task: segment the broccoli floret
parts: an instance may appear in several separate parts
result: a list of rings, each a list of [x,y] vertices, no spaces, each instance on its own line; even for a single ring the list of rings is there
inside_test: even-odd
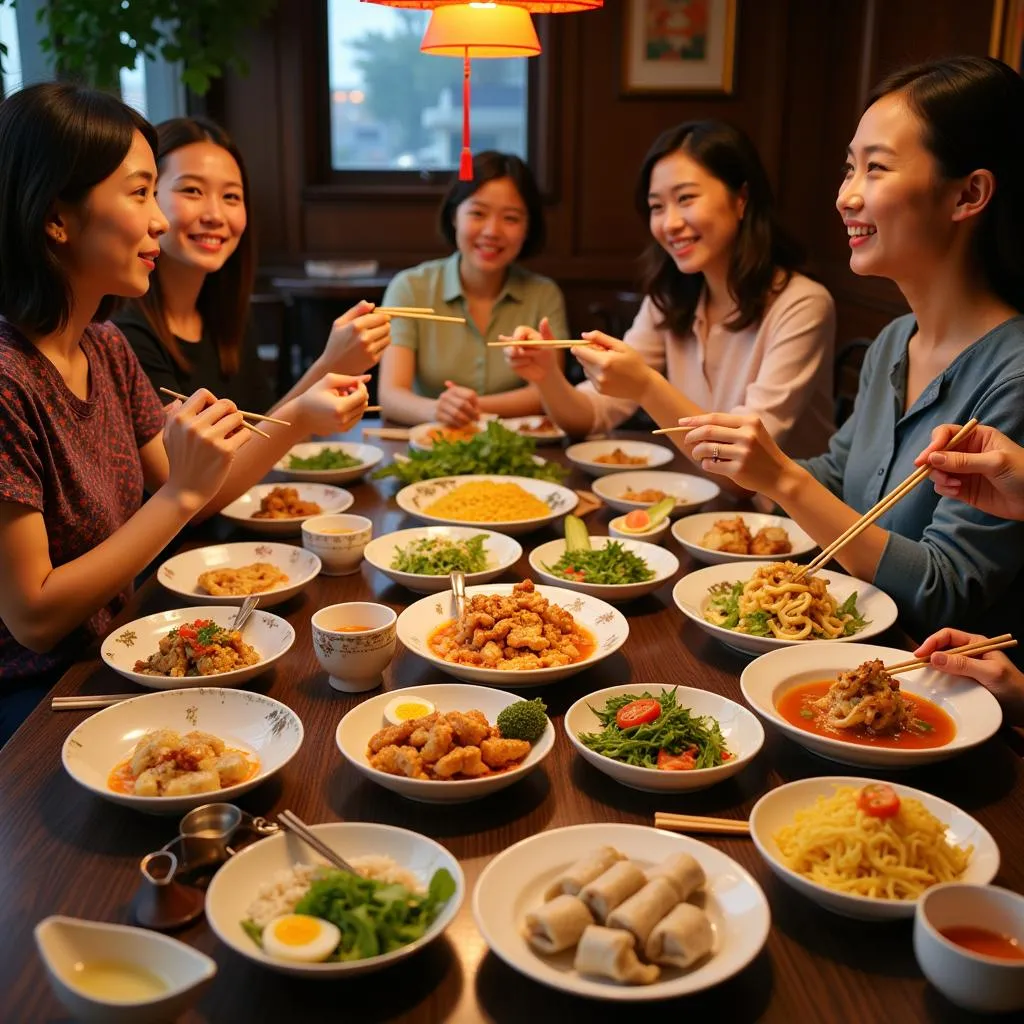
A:
[[[496,723],[503,738],[518,739],[534,742],[541,737],[547,725],[546,706],[540,698],[530,700],[522,700],[508,706],[497,715]]]

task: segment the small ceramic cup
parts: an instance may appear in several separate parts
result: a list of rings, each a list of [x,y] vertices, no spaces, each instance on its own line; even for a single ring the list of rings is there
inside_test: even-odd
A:
[[[367,518],[359,515],[341,513],[316,516],[302,522],[302,535],[303,547],[317,555],[322,561],[321,572],[325,575],[346,575],[358,572],[365,548],[372,536],[372,522]]]
[[[670,518],[666,517],[653,528],[642,532],[628,531],[621,529],[627,516],[623,514],[612,518],[608,524],[609,535],[618,539],[633,539],[658,544],[664,536],[670,525]]]
[[[381,685],[383,672],[394,656],[397,638],[396,613],[388,606],[367,602],[349,602],[325,607],[316,612],[311,619],[314,652],[320,664],[328,674],[331,687],[342,692],[363,692]]]

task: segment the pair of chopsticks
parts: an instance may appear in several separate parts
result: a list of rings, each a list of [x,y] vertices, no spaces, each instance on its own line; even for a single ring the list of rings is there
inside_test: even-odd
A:
[[[328,846],[303,822],[291,810],[285,809],[278,814],[278,822],[288,830],[292,832],[335,867],[343,871],[359,876],[358,872],[343,858]]]
[[[826,564],[845,546],[928,477],[932,467],[925,465],[915,470],[908,477],[855,522],[834,541],[825,547],[810,563],[795,574],[794,580],[798,581],[822,568]],[[957,432],[943,450],[948,451],[954,450],[958,444],[967,439],[978,424],[978,419],[971,419]]]
[[[136,692],[127,694],[85,695],[51,698],[51,710],[57,711],[66,710],[82,710],[99,709],[112,706],[144,694]]]
[[[374,312],[385,314],[392,317],[440,322],[466,324],[466,319],[462,317],[456,317],[437,314],[432,308],[422,307],[382,307],[375,308]]]
[[[749,825],[747,821],[733,819],[680,814],[657,811],[655,815],[655,827],[667,831],[690,833],[690,832],[727,835],[749,835]]]
[[[246,418],[262,422],[267,422],[285,426],[291,426],[291,424],[287,421],[265,415],[247,411],[239,410],[242,416]],[[159,387],[160,392],[167,395],[186,402],[189,396],[176,392],[164,387]],[[251,423],[244,421],[242,426],[263,437],[269,439],[270,435],[256,427]]]
[[[582,339],[532,339],[516,340],[500,334],[499,341],[487,343],[487,347],[495,347],[499,348],[516,347],[546,349],[562,349],[588,345],[592,343]]]
[[[941,653],[948,655],[969,655],[973,657],[992,651],[1000,650],[1016,646],[1018,642],[1008,633],[996,637],[988,638],[958,647],[945,649]],[[930,659],[913,659],[890,666],[885,666],[883,671],[891,675],[923,668],[930,667]]]

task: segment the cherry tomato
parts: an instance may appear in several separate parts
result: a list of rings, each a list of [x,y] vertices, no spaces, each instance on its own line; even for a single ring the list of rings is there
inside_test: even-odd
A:
[[[673,771],[693,770],[696,766],[694,754],[697,748],[691,747],[675,756],[664,749],[659,749],[657,763],[658,770]]]
[[[857,797],[857,807],[868,815],[883,819],[895,816],[900,810],[900,799],[891,786],[885,784],[877,783],[867,785],[860,790]]]
[[[621,708],[616,715],[616,723],[620,729],[629,729],[655,720],[661,715],[661,706],[658,700],[647,698],[633,701]]]
[[[647,511],[643,509],[634,509],[628,513],[624,521],[624,525],[629,529],[638,531],[647,529],[650,525],[650,517]]]

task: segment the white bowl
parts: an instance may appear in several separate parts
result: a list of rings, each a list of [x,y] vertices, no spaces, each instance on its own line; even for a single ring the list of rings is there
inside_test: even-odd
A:
[[[748,580],[759,566],[776,564],[762,560],[743,564],[725,563],[704,568],[685,575],[674,586],[672,596],[680,611],[702,629],[728,646],[742,653],[760,654],[786,647],[864,641],[882,633],[896,622],[898,611],[896,604],[888,595],[871,584],[831,570],[819,570],[815,575],[828,581],[828,590],[840,605],[853,593],[857,593],[857,607],[867,623],[860,631],[849,637],[839,637],[832,641],[815,640],[797,641],[749,635],[712,624],[704,618],[704,611],[708,603],[710,586],[726,582]]]
[[[299,535],[302,522],[314,515],[344,512],[353,504],[354,499],[350,492],[337,487],[324,484],[304,482],[294,482],[285,484],[260,484],[251,488],[244,494],[223,508],[220,514],[234,523],[252,531],[266,535],[283,536]],[[283,486],[293,487],[298,493],[300,500],[318,503],[321,511],[312,515],[273,519],[253,518],[253,514],[259,511],[262,499],[274,489]]]
[[[374,854],[392,857],[399,865],[417,874],[425,887],[436,869],[446,868],[455,880],[456,892],[421,938],[392,952],[368,959],[345,962],[304,963],[291,962],[270,957],[243,931],[241,924],[262,883],[272,881],[276,872],[293,868],[297,864],[324,864],[320,857],[289,831],[252,844],[228,860],[214,876],[207,891],[205,906],[207,921],[219,940],[246,959],[277,972],[298,977],[331,978],[361,974],[380,969],[412,955],[442,934],[457,914],[464,897],[465,881],[459,862],[448,850],[430,838],[408,830],[387,825],[359,822],[312,824],[310,829],[333,850],[347,859]]]
[[[661,445],[648,442],[638,441],[607,439],[577,443],[567,448],[565,453],[568,460],[585,472],[596,477],[628,471],[633,472],[643,469],[655,469],[672,461],[676,452]],[[616,450],[622,450],[627,456],[644,458],[647,462],[631,465],[618,465],[595,461],[601,456],[609,454]]]
[[[342,484],[359,479],[380,462],[384,455],[383,450],[374,446],[362,443],[326,441],[322,442],[304,442],[294,446],[273,468],[293,480],[327,484]],[[341,450],[346,454],[359,460],[359,464],[346,468],[316,470],[308,469],[288,469],[289,457],[310,458],[326,449]]]
[[[316,516],[305,520],[301,527],[303,547],[315,553],[322,562],[324,575],[331,576],[356,574],[359,570],[365,548],[372,536],[373,522],[364,516],[344,513]]]
[[[930,888],[917,903],[913,939],[914,953],[925,977],[953,1003],[968,1010],[981,1013],[1024,1011],[1024,960],[1013,961],[975,953],[952,942],[940,934],[940,930],[958,926],[974,926],[1015,938],[1024,947],[1024,896],[1001,887],[947,883]]]
[[[851,743],[837,737],[824,736],[801,729],[786,720],[777,710],[776,703],[791,686],[818,680],[833,679],[840,672],[854,669],[865,661],[879,659],[890,665],[911,660],[906,650],[856,643],[837,646],[814,643],[774,651],[758,658],[744,668],[740,681],[743,695],[754,711],[800,745],[828,759],[849,765],[892,768],[905,768],[944,760],[980,744],[996,733],[1002,721],[1002,712],[998,702],[989,691],[972,680],[951,676],[929,668],[898,675],[901,689],[934,702],[952,718],[956,726],[955,738],[944,746],[924,749],[900,749]]]
[[[224,568],[237,568],[259,562],[272,564],[289,577],[287,582],[258,593],[260,608],[268,608],[283,602],[296,594],[321,571],[321,562],[317,555],[290,544],[263,541],[212,545],[183,552],[165,561],[157,571],[157,579],[164,587],[192,604],[215,605],[240,605],[247,595],[223,596],[210,595],[197,586],[198,577],[204,572]]]
[[[602,726],[592,707],[600,708],[611,698],[626,694],[641,694],[646,690],[656,695],[659,691],[672,689],[671,685],[645,683],[631,686],[623,685],[606,688],[587,695],[572,704],[564,716],[564,729],[570,741],[580,755],[597,769],[630,788],[650,792],[681,792],[705,789],[738,773],[757,755],[764,742],[764,731],[756,717],[741,705],[711,691],[682,686],[676,687],[678,705],[690,709],[695,715],[710,716],[717,720],[728,749],[734,756],[718,767],[685,771],[663,771],[625,764],[596,752],[584,745],[577,737],[582,733],[601,732]]]
[[[628,622],[618,610],[605,602],[591,596],[545,585],[537,585],[536,591],[572,614],[576,621],[592,633],[596,640],[595,650],[589,657],[569,665],[529,670],[501,670],[447,662],[429,649],[428,640],[433,631],[454,617],[453,599],[450,592],[423,598],[406,608],[398,617],[398,637],[403,645],[436,667],[458,678],[487,685],[515,688],[545,684],[566,678],[591,667],[612,654],[625,642],[629,632]],[[468,598],[478,594],[510,595],[515,584],[492,584],[467,588]]]
[[[240,685],[265,671],[291,648],[295,638],[295,630],[286,620],[270,612],[255,609],[243,630],[242,637],[260,656],[260,661],[253,665],[214,675],[176,677],[149,675],[134,671],[135,663],[157,652],[160,639],[173,629],[197,619],[208,619],[225,628],[230,627],[238,611],[237,607],[225,605],[212,605],[178,609],[154,614],[129,622],[107,636],[101,645],[101,656],[106,664],[121,675],[148,689],[167,690],[208,686],[224,687]]]
[[[551,523],[573,510],[580,500],[573,490],[552,482],[525,477],[492,475],[465,475],[437,478],[408,485],[397,492],[395,500],[401,510],[426,522],[447,525],[475,527],[497,531],[509,535],[526,533]],[[429,514],[425,510],[450,491],[466,483],[485,481],[516,484],[545,503],[550,508],[548,514],[529,519],[495,522],[478,522],[457,520]]]
[[[411,687],[407,690],[389,691],[362,702],[342,717],[336,731],[336,743],[343,756],[360,772],[372,781],[409,799],[427,803],[461,803],[478,799],[512,785],[536,769],[552,750],[556,731],[549,720],[543,735],[532,745],[530,753],[517,768],[477,779],[464,779],[447,781],[414,779],[390,774],[372,767],[367,758],[367,744],[371,736],[385,726],[384,709],[396,696],[422,697],[432,702],[439,712],[481,710],[493,725],[502,709],[522,699],[505,691],[466,684],[448,683]]]
[[[512,968],[538,982],[575,995],[620,1002],[661,1000],[702,991],[737,974],[759,954],[770,929],[770,909],[760,886],[742,866],[717,849],[695,839],[639,825],[605,823],[580,825],[546,830],[521,841],[503,851],[483,869],[473,893],[473,916],[491,951]],[[689,970],[664,967],[658,980],[651,985],[622,985],[581,975],[573,969],[574,949],[552,956],[542,956],[529,947],[522,933],[525,914],[542,903],[546,888],[574,862],[606,844],[615,848],[645,869],[675,853],[688,853],[699,862],[707,877],[703,906],[716,932],[713,954]]]
[[[136,697],[93,714],[69,733],[62,747],[62,760],[67,773],[84,788],[115,803],[153,814],[179,814],[211,801],[229,801],[254,788],[281,770],[297,753],[303,741],[304,730],[298,715],[285,705],[262,694],[211,687],[183,690],[168,690]],[[214,734],[228,745],[256,755],[259,759],[259,772],[249,780],[223,789],[180,797],[144,797],[115,792],[106,785],[111,770],[131,753],[143,733],[156,728],[168,728],[183,733],[196,729]]]
[[[613,517],[608,524],[609,535],[613,538],[627,540],[639,540],[654,544],[660,542],[669,528],[670,522],[669,517],[664,518],[652,527],[642,532],[627,531],[622,528],[626,518],[626,514]]]
[[[312,639],[315,656],[329,677],[328,681],[331,688],[344,692],[363,692],[381,686],[383,672],[394,656],[397,641],[396,613],[386,605],[369,602],[346,602],[320,608],[311,618]],[[369,627],[358,631],[345,630],[339,627],[355,625]]]
[[[785,517],[753,512],[732,513],[728,512],[709,512],[696,514],[679,519],[672,524],[672,535],[695,560],[707,564],[719,564],[731,562],[757,562],[795,560],[817,548],[817,543],[791,519]],[[780,527],[788,532],[792,548],[791,552],[778,555],[748,555],[713,550],[703,546],[700,541],[712,528],[717,521],[724,519],[733,519],[738,516],[743,519],[751,534],[755,535],[764,527]]]
[[[596,479],[592,486],[592,491],[614,510],[624,513],[637,509],[646,509],[656,503],[651,501],[635,501],[624,499],[620,496],[625,492],[656,489],[676,498],[676,505],[669,515],[676,517],[696,509],[719,495],[720,489],[716,484],[702,477],[674,472],[651,470],[631,470]]]
[[[450,574],[434,576],[405,572],[390,568],[397,549],[406,547],[414,541],[424,538],[439,538],[454,541],[464,540],[485,534],[484,550],[487,558],[487,569],[481,572],[466,574],[466,585],[480,584],[496,578],[515,564],[522,557],[523,549],[516,540],[494,531],[462,526],[433,526],[413,528],[392,532],[372,540],[364,549],[364,558],[369,564],[395,582],[415,592],[425,594],[436,593],[450,588]]]
[[[547,570],[545,566],[552,566],[560,559],[566,548],[565,538],[545,543],[532,550],[529,556],[529,564],[536,575],[548,583],[613,602],[630,600],[651,593],[659,588],[679,570],[679,563],[674,554],[659,546],[634,539],[617,541],[627,550],[632,552],[645,561],[654,574],[653,578],[645,582],[622,584],[594,584],[564,579]],[[591,548],[599,549],[618,539],[605,536],[591,536]]]
[[[779,786],[763,795],[752,809],[749,820],[751,837],[770,868],[782,881],[824,908],[845,917],[868,921],[906,919],[913,917],[917,900],[892,900],[849,894],[827,888],[795,872],[784,865],[774,837],[780,829],[793,823],[797,811],[813,806],[818,796],[830,797],[837,786],[849,786],[858,789],[875,781],[871,779],[837,776],[808,778]],[[987,885],[998,871],[1000,859],[999,850],[991,834],[976,820],[953,804],[927,793],[896,783],[889,783],[900,797],[918,799],[930,813],[947,825],[946,838],[953,844],[962,847],[972,845],[974,849],[961,881]]]
[[[106,1024],[155,1024],[176,1019],[195,1003],[217,972],[217,965],[210,957],[175,939],[146,929],[51,915],[35,926],[34,934],[37,947],[46,967],[53,991],[60,1003],[78,1020],[102,1022]],[[88,994],[75,984],[75,977],[82,964],[119,964],[142,969],[158,976],[167,986],[166,991],[155,997],[130,1001],[111,1000]]]
[[[563,430],[552,422],[552,426],[547,429],[535,429],[545,418],[541,413],[537,415],[505,418],[500,419],[501,424],[510,430],[535,440],[539,444],[546,444],[557,443],[567,436]]]

